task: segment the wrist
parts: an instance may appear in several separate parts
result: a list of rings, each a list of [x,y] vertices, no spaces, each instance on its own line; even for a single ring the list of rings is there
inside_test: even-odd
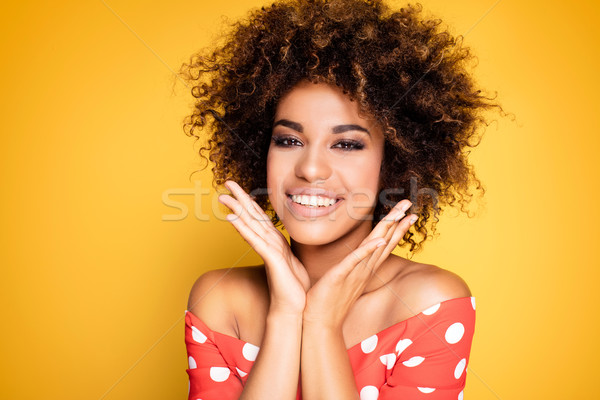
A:
[[[321,331],[328,333],[336,333],[341,332],[342,325],[341,321],[334,320],[323,315],[305,312],[302,317],[304,329],[313,329]]]
[[[317,342],[321,345],[326,344],[335,343],[341,340],[343,343],[343,331],[341,327],[337,327],[330,324],[324,324],[320,321],[310,320],[303,320],[302,327],[302,341],[308,348],[312,348]]]
[[[270,307],[267,316],[267,322],[276,322],[293,323],[297,322],[301,324],[303,319],[302,315],[302,311],[298,311],[290,309],[278,307]]]

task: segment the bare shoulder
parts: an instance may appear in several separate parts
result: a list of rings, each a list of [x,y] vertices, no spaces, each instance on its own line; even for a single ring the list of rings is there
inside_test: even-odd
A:
[[[403,314],[407,317],[417,314],[435,304],[448,300],[464,297],[470,297],[472,294],[467,284],[460,276],[453,272],[431,264],[426,264],[408,261],[405,265],[400,274],[394,279],[394,287],[397,292],[403,294],[400,307]]]
[[[233,336],[239,337],[239,326],[237,318],[241,308],[254,305],[262,299],[261,293],[266,289],[266,279],[263,266],[227,268],[210,270],[202,274],[195,282],[190,291],[187,309],[200,319],[212,330]]]

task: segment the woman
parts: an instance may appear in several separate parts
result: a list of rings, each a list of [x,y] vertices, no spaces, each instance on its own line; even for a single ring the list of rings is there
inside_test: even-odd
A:
[[[290,0],[253,11],[245,22],[237,23],[223,45],[207,55],[197,54],[182,69],[198,102],[185,125],[187,134],[201,138],[199,131],[211,121],[211,134],[199,153],[212,162],[216,185],[224,185],[232,194],[218,197],[232,212],[227,219],[265,262],[258,266],[214,270],[200,276],[191,290],[186,317],[186,341],[189,358],[190,399],[462,399],[475,321],[475,301],[466,283],[459,276],[438,266],[419,263],[391,254],[399,242],[418,252],[442,206],[466,202],[472,182],[479,184],[463,152],[485,121],[479,111],[498,106],[479,93],[464,66],[471,56],[449,33],[438,30],[439,20],[422,19],[419,5],[392,11],[380,1],[348,0]],[[276,227],[282,222],[290,236],[290,244]]]

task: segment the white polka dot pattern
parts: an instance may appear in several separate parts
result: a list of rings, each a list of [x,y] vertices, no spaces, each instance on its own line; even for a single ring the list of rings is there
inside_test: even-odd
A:
[[[381,400],[404,399],[417,400],[437,398],[463,400],[463,391],[475,321],[475,297],[464,297],[440,302],[419,313],[359,342],[347,350],[361,400]],[[188,398],[192,400],[222,400],[225,393],[234,398],[245,384],[260,351],[259,347],[232,336],[213,331],[190,312],[186,312],[186,340],[189,367]],[[300,382],[296,400],[301,400]],[[318,349],[324,352],[327,356],[327,349]]]
[[[378,335],[374,335],[366,339],[361,342],[361,350],[366,354],[370,353],[374,351],[377,345],[378,341]]]
[[[210,370],[210,377],[213,381],[218,382],[222,382],[226,381],[229,377],[231,371],[228,368],[224,367],[211,367]]]
[[[406,361],[403,362],[404,365],[408,367],[414,367],[419,365],[425,360],[424,357],[419,356],[415,356]]]
[[[371,386],[366,386],[361,389],[360,394],[360,400],[374,400],[378,399],[379,395],[379,393],[378,389],[374,386],[369,385]]]
[[[461,339],[465,331],[463,324],[459,322],[457,322],[450,325],[445,334],[445,338],[448,343],[453,344],[458,343]]]
[[[194,326],[192,326],[192,336],[195,341],[201,344],[205,342],[207,338],[199,329]]]
[[[244,358],[249,361],[255,361],[259,351],[259,347],[256,346],[249,343],[247,343],[243,346],[242,353]]]
[[[402,339],[397,342],[395,350],[398,356],[412,344],[412,341],[409,339]]]
[[[383,365],[385,365],[388,370],[393,368],[394,365],[396,361],[396,356],[394,353],[390,353],[382,356],[380,356],[380,360]]]
[[[439,303],[430,307],[423,311],[421,312],[426,315],[431,315],[433,314],[440,308],[441,304]]]
[[[456,366],[454,373],[454,375],[455,379],[459,379],[461,377],[466,366],[466,359],[464,358],[459,361],[459,362]]]

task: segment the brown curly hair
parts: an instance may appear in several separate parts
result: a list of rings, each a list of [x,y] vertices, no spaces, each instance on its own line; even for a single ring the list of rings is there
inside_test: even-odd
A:
[[[179,76],[189,83],[195,101],[193,112],[183,121],[186,135],[205,140],[198,153],[204,161],[213,163],[214,185],[216,189],[227,180],[234,180],[251,194],[266,186],[266,162],[275,110],[279,99],[300,81],[324,82],[340,87],[349,98],[358,102],[360,114],[374,116],[381,124],[385,134],[384,157],[381,169],[382,190],[373,216],[373,226],[408,194],[419,219],[405,235],[403,245],[409,243],[411,253],[418,251],[428,236],[428,222],[434,234],[441,208],[459,203],[461,212],[473,196],[468,190],[474,185],[484,195],[485,191],[468,161],[466,147],[476,147],[481,139],[480,127],[489,125],[483,112],[496,107],[502,114],[502,107],[477,89],[473,76],[467,72],[467,63],[474,58],[469,48],[461,46],[462,36],[454,37],[446,30],[438,29],[442,20],[422,18],[420,3],[393,11],[381,0],[283,0],[250,12],[247,18],[234,23],[223,44],[206,52],[200,51],[181,67]],[[263,192],[255,195],[257,202],[271,217],[276,226],[281,222]],[[208,124],[210,134],[200,135]]]

